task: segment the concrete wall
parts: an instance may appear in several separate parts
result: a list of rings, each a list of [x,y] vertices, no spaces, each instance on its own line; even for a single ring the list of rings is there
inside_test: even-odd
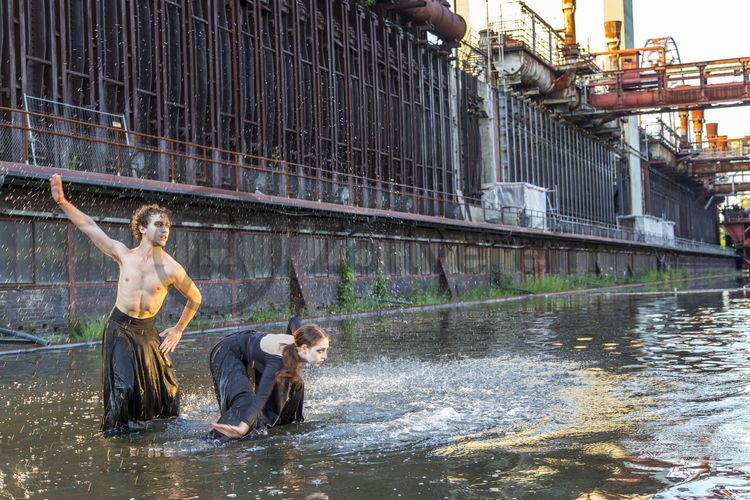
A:
[[[291,261],[273,267],[274,277],[248,278],[195,279],[204,297],[198,318],[223,319],[232,315],[243,317],[258,309],[287,309],[297,279],[302,279],[307,310],[316,311],[337,301],[339,280],[339,259],[361,249],[364,257],[355,267],[361,275],[355,276],[355,295],[362,298],[371,296],[378,267],[393,297],[404,297],[417,292],[438,292],[443,281],[447,282],[453,296],[459,296],[474,288],[489,285],[499,272],[522,280],[549,275],[601,274],[619,279],[655,270],[730,271],[736,266],[733,258],[672,251],[613,240],[605,241],[529,232],[522,234],[515,228],[453,228],[430,227],[390,220],[357,221],[352,218],[335,218],[311,213],[304,217],[267,212],[267,207],[229,206],[193,207],[171,199],[175,214],[174,231],[218,232],[234,236],[210,241],[236,241],[240,235],[271,235],[278,240],[271,259],[290,259],[296,251],[302,268],[314,269],[308,263],[315,261],[317,274],[328,268],[328,276],[294,275]],[[69,281],[49,284],[0,280],[0,325],[34,332],[52,332],[67,329],[70,311],[81,320],[107,315],[115,302],[116,282],[76,282],[84,266],[95,264],[76,259],[75,228],[63,219],[43,191],[6,188],[0,193],[0,219],[30,230],[34,239],[34,224],[55,220],[69,226],[68,244],[64,258],[55,262],[67,262]],[[160,201],[129,198],[115,200],[91,190],[84,193],[71,189],[70,199],[113,234],[125,235],[129,213],[143,201]],[[171,290],[160,313],[160,320],[167,323],[177,320],[185,303],[182,295]],[[297,242],[304,238],[316,238],[332,242],[321,246],[319,255],[310,255],[309,245],[303,248]],[[27,265],[37,254],[33,248],[19,251],[16,265]],[[393,256],[384,254],[396,248],[411,249],[398,257],[401,268],[393,269]],[[226,252],[233,261],[258,262],[257,254],[239,256]],[[0,278],[9,276],[8,259],[7,254],[0,261]],[[385,263],[388,257],[393,275],[387,275]],[[34,241],[35,248],[45,245],[46,241]],[[442,268],[449,274],[441,278]]]

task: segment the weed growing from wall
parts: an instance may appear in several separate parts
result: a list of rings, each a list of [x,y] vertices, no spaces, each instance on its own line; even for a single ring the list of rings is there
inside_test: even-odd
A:
[[[348,260],[342,262],[341,271],[341,279],[338,286],[338,305],[343,308],[351,306],[356,301],[354,286],[354,273],[351,265]]]
[[[375,276],[373,288],[373,296],[377,299],[386,299],[390,297],[390,294],[388,289],[386,279],[378,268]]]

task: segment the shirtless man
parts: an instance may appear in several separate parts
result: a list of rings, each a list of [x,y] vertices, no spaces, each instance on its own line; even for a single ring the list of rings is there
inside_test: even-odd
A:
[[[118,263],[120,269],[116,302],[105,324],[103,338],[103,378],[105,411],[100,429],[107,435],[130,430],[132,422],[179,415],[179,393],[171,362],[167,355],[175,350],[184,330],[197,311],[201,301],[201,294],[182,266],[163,250],[169,235],[170,227],[169,212],[156,205],[145,205],[135,211],[131,220],[131,230],[140,244],[131,250],[120,242],[109,238],[93,220],[70,203],[64,196],[61,177],[55,173],[50,180],[52,198],[79,229],[90,238],[97,248]],[[187,299],[187,303],[176,325],[156,335],[155,316],[161,307],[172,285]]]

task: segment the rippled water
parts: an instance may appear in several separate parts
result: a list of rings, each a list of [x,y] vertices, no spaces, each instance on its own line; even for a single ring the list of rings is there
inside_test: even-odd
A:
[[[738,291],[663,296],[605,295],[545,299],[325,324],[332,338],[330,362],[320,369],[306,369],[306,424],[272,429],[268,436],[215,448],[202,439],[217,412],[207,365],[208,352],[219,336],[185,337],[174,360],[183,393],[183,415],[175,420],[149,423],[139,434],[106,440],[96,433],[102,409],[99,348],[0,357],[0,496],[67,498],[90,496],[181,498],[249,497],[310,498],[506,498],[624,498],[646,496],[661,498],[750,497],[750,296]]]

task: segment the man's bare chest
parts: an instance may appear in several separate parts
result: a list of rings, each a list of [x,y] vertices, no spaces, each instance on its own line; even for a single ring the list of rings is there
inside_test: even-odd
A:
[[[123,261],[120,276],[120,285],[125,289],[153,294],[165,293],[169,286],[170,280],[166,268],[162,265],[155,264],[152,262],[139,262],[135,259],[127,259]]]

